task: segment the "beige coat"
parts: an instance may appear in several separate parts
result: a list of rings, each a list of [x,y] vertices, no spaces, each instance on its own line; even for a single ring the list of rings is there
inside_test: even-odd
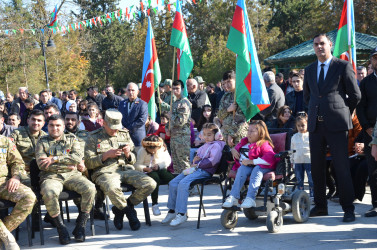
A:
[[[164,169],[168,167],[171,163],[171,158],[167,150],[163,147],[159,149],[153,157],[152,156],[152,155],[147,153],[146,149],[143,147],[141,147],[138,152],[137,155],[137,160],[135,164],[135,170],[142,172],[144,167],[154,166],[152,165],[158,164],[160,169]]]

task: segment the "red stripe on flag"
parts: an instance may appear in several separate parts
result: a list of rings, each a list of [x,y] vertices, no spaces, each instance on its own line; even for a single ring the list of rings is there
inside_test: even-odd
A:
[[[248,91],[251,95],[251,80],[252,72],[250,68],[250,71],[247,76],[244,80],[245,81],[243,81],[245,85],[248,90]]]
[[[152,58],[145,73],[144,80],[142,84],[141,93],[141,99],[146,102],[149,103],[150,100],[153,95],[154,91],[154,67]]]
[[[237,5],[236,8],[233,18],[232,25],[233,29],[234,28],[243,34],[246,34],[246,31],[244,19],[244,13],[242,8]]]
[[[345,25],[347,25],[347,0],[345,0],[342,11],[340,22],[339,24],[339,28],[337,29],[339,29]]]
[[[173,29],[174,28],[183,33],[186,34],[185,29],[185,28],[182,15],[180,12],[176,12],[174,21],[173,25]]]

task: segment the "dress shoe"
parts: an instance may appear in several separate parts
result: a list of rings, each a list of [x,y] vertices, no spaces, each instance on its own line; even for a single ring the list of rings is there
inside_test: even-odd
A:
[[[309,217],[325,216],[329,215],[328,214],[328,209],[326,208],[319,208],[316,206],[311,209]]]
[[[369,210],[365,213],[365,217],[376,217],[377,215],[377,207],[375,207]]]
[[[344,213],[343,222],[351,222],[355,221],[355,216],[354,212],[347,211],[345,212]]]

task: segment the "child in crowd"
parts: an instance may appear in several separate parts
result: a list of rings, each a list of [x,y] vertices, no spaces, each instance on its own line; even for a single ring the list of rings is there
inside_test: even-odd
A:
[[[307,130],[307,115],[303,114],[296,118],[296,128],[298,133],[294,134],[291,140],[291,150],[295,150],[292,163],[294,163],[295,168],[295,174],[297,182],[298,189],[304,190],[304,172],[306,172],[308,178],[310,194],[311,199],[313,199],[313,184],[311,172],[310,145],[309,147],[309,134]]]
[[[166,144],[169,151],[170,153],[170,137],[166,135],[166,131],[165,127],[169,120],[168,113],[167,111],[163,111],[160,117],[161,123],[159,126],[158,130],[154,133],[152,134],[158,136],[162,138]]]
[[[209,178],[215,173],[221,159],[223,147],[224,147],[225,143],[222,139],[222,135],[219,128],[214,123],[208,123],[203,126],[203,135],[206,142],[198,151],[190,168],[185,170],[169,183],[169,194],[167,207],[169,208],[168,214],[162,222],[164,224],[170,223],[171,226],[176,226],[181,224],[187,220],[187,204],[189,193],[190,184],[197,179]]]
[[[191,146],[190,153],[190,163],[192,163],[195,154],[200,146],[202,146],[205,142],[202,131],[203,125],[207,123],[213,123],[213,118],[212,109],[210,105],[204,105],[202,108],[201,116],[197,125],[197,132],[194,141]]]
[[[34,101],[33,97],[29,96],[24,102],[26,109],[23,114],[21,118],[21,121],[20,126],[27,126],[27,120],[31,112],[33,111],[34,107]]]
[[[243,138],[237,146],[231,150],[233,156],[236,161],[235,165],[233,166],[233,170],[237,170],[236,176],[230,195],[223,204],[223,207],[229,208],[238,205],[238,200],[240,197],[240,192],[248,176],[250,176],[250,180],[248,190],[246,197],[241,205],[242,208],[246,208],[255,207],[256,205],[255,201],[257,193],[263,179],[263,175],[268,172],[275,170],[277,161],[274,156],[275,154],[273,150],[273,144],[268,132],[266,125],[263,121],[259,120],[251,121],[251,122],[248,128],[247,137]]]
[[[82,120],[79,127],[82,130],[86,130],[89,132],[93,131],[102,127],[103,125],[103,121],[101,113],[96,103],[92,102],[90,103],[89,103],[87,107],[88,111],[88,116],[84,117],[82,117]]]
[[[150,135],[142,140],[142,148],[138,151],[137,156],[137,160],[135,164],[135,170],[141,171],[147,173],[150,177],[156,181],[157,185],[155,189],[151,195],[152,199],[152,211],[155,216],[161,215],[158,204],[158,194],[160,185],[168,184],[174,177],[168,170],[167,172],[167,168],[171,163],[171,158],[168,152],[165,144],[162,138],[155,135]]]
[[[146,131],[146,135],[150,135],[155,133],[158,129],[159,128],[159,124],[152,120],[150,115],[149,117],[148,115],[148,118],[145,124]]]

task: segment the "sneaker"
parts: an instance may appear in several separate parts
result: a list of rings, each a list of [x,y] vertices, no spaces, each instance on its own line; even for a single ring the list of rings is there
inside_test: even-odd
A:
[[[177,214],[175,218],[170,222],[170,226],[177,226],[181,224],[186,221],[187,221],[187,214],[181,215],[182,214]]]
[[[247,208],[256,207],[255,199],[254,201],[252,198],[248,197],[246,197],[241,205],[241,208]]]
[[[225,201],[222,206],[226,208],[230,208],[234,206],[238,206],[238,200],[232,196],[229,196]]]
[[[152,211],[154,216],[158,216],[161,215],[161,212],[160,212],[158,204],[156,204],[152,206]]]
[[[170,223],[176,216],[176,213],[167,213],[166,217],[163,219],[161,223],[164,224]]]

